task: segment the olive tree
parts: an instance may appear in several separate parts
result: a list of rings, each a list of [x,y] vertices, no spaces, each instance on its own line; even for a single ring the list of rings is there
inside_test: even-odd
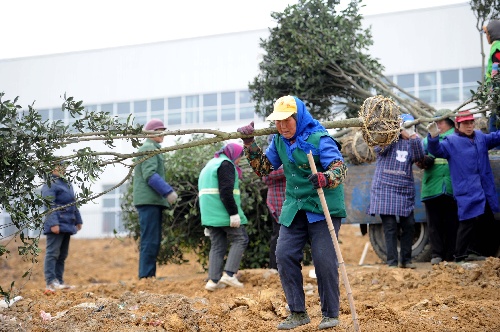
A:
[[[265,52],[263,59],[259,64],[260,72],[248,86],[256,103],[256,111],[264,117],[272,112],[272,102],[279,96],[289,94],[300,96],[317,119],[325,120],[333,118],[332,105],[341,106],[341,110],[349,117],[357,116],[360,107],[365,99],[378,93],[396,100],[404,111],[417,116],[431,116],[434,110],[431,106],[400,88],[386,79],[382,73],[384,68],[368,51],[368,47],[373,44],[370,29],[362,29],[362,16],[359,12],[361,0],[352,0],[344,10],[336,10],[341,0],[299,0],[297,4],[288,6],[284,11],[271,13],[278,26],[270,29],[270,37],[261,40],[261,46]]]
[[[65,125],[59,120],[54,122],[43,119],[32,104],[26,109],[16,103],[18,99],[4,99],[5,94],[0,92],[0,144],[2,148],[0,168],[0,211],[9,215],[11,221],[0,229],[0,257],[5,258],[10,254],[8,243],[12,241],[21,241],[17,247],[18,253],[36,264],[40,253],[39,242],[45,215],[63,207],[45,210],[49,202],[42,197],[39,190],[57,164],[62,161],[69,161],[71,166],[64,176],[78,187],[75,205],[80,206],[113,190],[130,180],[137,164],[143,161],[141,157],[187,149],[184,153],[175,153],[169,158],[168,177],[175,180],[172,184],[186,195],[175,209],[168,212],[173,223],[166,230],[164,248],[169,248],[159,260],[178,263],[183,261],[182,248],[198,248],[206,250],[200,231],[200,223],[189,218],[197,215],[196,196],[197,173],[203,161],[201,157],[213,154],[213,150],[220,142],[243,137],[240,133],[227,133],[210,129],[184,130],[157,132],[144,132],[141,125],[134,124],[130,116],[124,122],[106,112],[87,111],[83,106],[83,101],[75,101],[73,97],[63,97],[61,112],[67,112],[76,120],[70,125]],[[247,212],[255,221],[255,228],[251,231],[259,237],[250,248],[256,252],[262,252],[263,238],[267,236],[268,227],[263,224],[267,217],[260,179],[248,175],[245,203]],[[191,135],[196,133],[209,135],[196,137],[186,142],[148,152],[121,153],[114,150],[116,140],[126,140],[134,149],[140,145],[143,138],[170,135],[176,136]],[[104,191],[94,192],[93,184],[110,165],[120,165],[128,169],[128,173],[112,187]],[[184,224],[187,235],[172,240],[171,234],[180,235],[176,229],[181,219],[189,222]],[[3,279],[0,283],[0,294],[8,299],[15,283],[6,286]],[[255,255],[256,259],[246,262],[247,266],[263,265],[263,254]],[[85,142],[101,142],[105,151],[93,148]],[[255,136],[266,135],[275,131],[270,128],[256,131]],[[5,234],[5,227],[16,226],[15,234]],[[134,212],[132,207],[124,206],[125,212]],[[130,223],[133,236],[138,234]],[[198,163],[188,159],[197,156]],[[198,147],[199,151],[188,150]],[[29,276],[29,271],[23,276]]]

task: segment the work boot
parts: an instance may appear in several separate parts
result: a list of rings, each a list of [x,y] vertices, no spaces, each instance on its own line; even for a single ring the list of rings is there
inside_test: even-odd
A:
[[[310,322],[310,318],[306,312],[292,312],[284,321],[280,323],[277,327],[278,330],[288,330],[293,329],[299,326],[307,324]]]
[[[324,317],[318,326],[318,330],[330,328],[337,326],[339,323],[338,317]]]
[[[401,263],[399,267],[402,268],[412,269],[416,269],[417,268],[415,264],[411,263]]]
[[[465,261],[482,261],[486,260],[486,257],[484,256],[479,255],[475,254],[469,254],[465,259]]]
[[[442,258],[440,257],[435,257],[431,259],[431,265],[436,265],[442,262]]]

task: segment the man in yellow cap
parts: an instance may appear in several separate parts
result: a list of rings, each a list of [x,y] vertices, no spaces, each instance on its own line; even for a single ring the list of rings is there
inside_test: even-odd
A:
[[[323,318],[318,328],[325,329],[338,325],[339,299],[338,261],[323,210],[316,189],[322,186],[336,234],[338,234],[341,223],[341,218],[346,216],[344,201],[343,184],[347,170],[340,152],[340,146],[317,120],[313,119],[301,99],[293,96],[284,96],[275,101],[273,113],[266,119],[275,122],[279,134],[275,135],[269,146],[264,153],[251,136],[244,137],[245,153],[255,173],[259,176],[265,176],[282,165],[286,179],[286,193],[279,221],[281,225],[276,251],[277,266],[281,281],[291,313],[286,319],[278,325],[278,330],[288,330],[309,323],[310,319],[306,311],[301,264],[305,244],[310,239],[313,259],[317,278]],[[313,155],[318,172],[312,175],[307,156],[310,151]],[[237,131],[250,136],[254,131],[253,122],[246,126],[239,128]]]

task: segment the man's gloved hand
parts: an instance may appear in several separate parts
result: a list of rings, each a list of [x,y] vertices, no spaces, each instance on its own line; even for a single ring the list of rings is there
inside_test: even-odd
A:
[[[322,188],[327,186],[327,180],[323,173],[319,172],[318,173],[309,175],[308,178],[308,179],[312,184],[315,189]]]
[[[427,127],[427,129],[433,139],[439,135],[439,130],[436,123],[435,122],[431,122]]]
[[[237,129],[237,132],[239,132],[245,135],[251,135],[254,131],[254,121],[253,121],[248,125],[244,126]],[[245,145],[249,145],[254,141],[254,137],[252,136],[253,137],[242,138],[243,141]]]
[[[234,227],[236,228],[240,226],[241,220],[239,215],[238,214],[230,216],[230,227]]]
[[[168,194],[166,198],[169,204],[172,205],[177,201],[178,196],[176,192],[174,191],[173,191],[169,194]]]

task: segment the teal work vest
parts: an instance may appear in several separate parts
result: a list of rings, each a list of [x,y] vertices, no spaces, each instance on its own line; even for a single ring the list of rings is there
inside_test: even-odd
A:
[[[280,224],[286,226],[290,226],[297,212],[302,210],[319,214],[324,214],[318,194],[316,189],[313,188],[312,183],[308,180],[308,176],[312,173],[306,153],[298,148],[293,151],[292,155],[296,163],[291,162],[287,155],[285,143],[277,135],[274,141],[281,160],[286,178],[286,193],[280,217]],[[333,189],[323,188],[324,194],[328,207],[330,215],[334,217],[346,217],[344,198],[343,184],[341,184]],[[306,142],[318,147],[321,136],[330,136],[325,132],[317,132],[310,135]],[[319,160],[319,156],[313,156],[318,172],[325,172]]]
[[[217,171],[223,161],[228,161],[235,165],[228,157],[223,154],[221,154],[219,158],[212,158],[201,171],[198,182],[199,196],[199,202],[201,214],[201,221],[203,226],[224,227],[230,227],[230,217],[220,198]],[[238,210],[242,225],[247,223],[247,219],[241,207],[241,197],[240,193],[238,173],[235,168],[235,178],[233,194]]]
[[[453,192],[449,167],[447,160],[442,158],[436,158],[432,167],[424,171],[422,182],[421,199],[422,201],[445,194],[453,197]],[[442,141],[447,136],[454,133],[455,129],[451,128],[446,132],[439,135],[439,140]],[[427,145],[427,138],[425,138],[423,142],[425,148]]]
[[[492,57],[495,52],[500,52],[500,40],[497,40],[493,42],[491,46],[490,53],[488,60],[488,66],[486,72],[486,80],[487,84],[491,79],[492,65],[493,64]]]

